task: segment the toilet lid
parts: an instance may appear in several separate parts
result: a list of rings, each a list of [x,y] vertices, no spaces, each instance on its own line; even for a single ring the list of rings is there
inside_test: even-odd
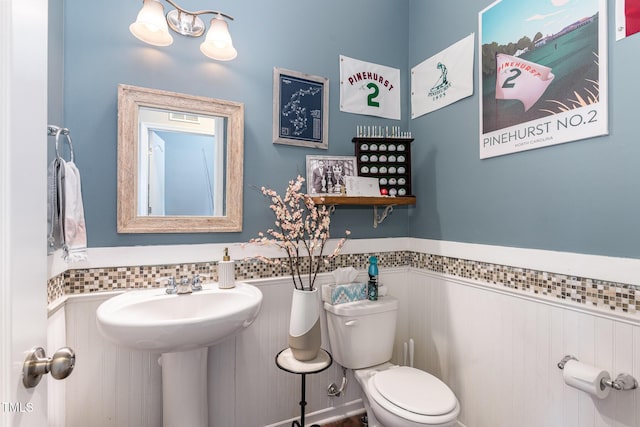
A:
[[[377,373],[373,378],[373,383],[377,390],[386,400],[403,409],[421,415],[434,416],[446,414],[454,410],[457,406],[457,399],[447,385],[431,374],[411,367],[402,366]],[[383,401],[378,403],[384,406]]]

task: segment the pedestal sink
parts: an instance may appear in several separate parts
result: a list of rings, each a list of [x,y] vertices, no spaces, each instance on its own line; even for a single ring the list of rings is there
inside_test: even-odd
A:
[[[202,290],[187,294],[167,294],[164,289],[158,288],[125,292],[102,303],[97,310],[97,326],[103,336],[114,343],[130,349],[156,352],[161,353],[163,408],[163,427],[183,426],[208,427],[207,366],[207,353],[208,347],[240,332],[254,321],[261,308],[262,294],[258,287],[238,281],[233,289],[220,289],[216,283],[205,284]]]

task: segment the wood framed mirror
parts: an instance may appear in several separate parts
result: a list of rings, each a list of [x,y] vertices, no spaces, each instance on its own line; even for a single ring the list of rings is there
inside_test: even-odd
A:
[[[118,169],[117,232],[122,233],[168,233],[235,232],[242,231],[244,107],[241,103],[121,84],[118,88]]]

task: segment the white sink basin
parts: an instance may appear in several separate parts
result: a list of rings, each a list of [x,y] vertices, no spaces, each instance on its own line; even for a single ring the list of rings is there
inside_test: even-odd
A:
[[[121,346],[136,350],[156,351],[162,353],[186,351],[209,346],[237,333],[250,325],[256,318],[261,308],[262,294],[258,288],[247,283],[237,282],[234,289],[219,289],[217,283],[203,285],[203,290],[181,295],[168,295],[163,288],[158,288],[125,292],[102,303],[97,310],[97,325],[99,330],[107,339]]]

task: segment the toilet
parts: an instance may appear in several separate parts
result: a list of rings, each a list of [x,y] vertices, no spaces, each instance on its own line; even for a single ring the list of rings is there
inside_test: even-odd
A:
[[[369,427],[444,427],[456,425],[460,407],[457,397],[444,382],[427,372],[408,366],[398,366],[390,363],[394,345],[397,314],[399,305],[398,300],[392,296],[384,296],[375,301],[364,300],[336,305],[324,304],[333,359],[345,368],[353,369],[355,377],[363,391],[363,400],[367,415]]]

